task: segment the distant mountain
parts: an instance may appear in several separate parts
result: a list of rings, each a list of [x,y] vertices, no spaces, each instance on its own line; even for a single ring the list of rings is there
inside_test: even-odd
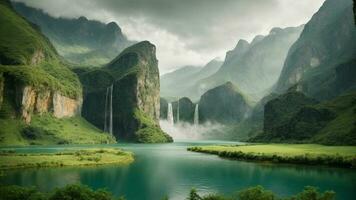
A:
[[[13,6],[17,12],[23,16],[29,21],[39,26],[42,32],[49,38],[61,56],[72,62],[77,64],[95,66],[105,64],[107,63],[120,53],[123,49],[134,43],[128,40],[123,34],[119,26],[114,21],[106,24],[93,20],[89,20],[84,17],[79,17],[78,19],[56,18],[51,16],[39,9],[28,7],[24,3],[12,2]]]
[[[209,77],[198,82],[194,87],[195,93],[200,95],[205,91],[216,86],[224,83],[230,81],[236,85],[243,93],[255,97],[257,100],[261,98],[270,90],[277,80],[282,69],[284,61],[287,56],[287,53],[292,44],[297,40],[304,26],[300,26],[298,27],[292,27],[283,29],[279,28],[273,28],[267,36],[256,36],[250,44],[244,40],[240,40],[234,49],[226,53],[226,57],[224,62],[220,69],[216,73]]]
[[[286,59],[281,75],[276,86],[276,92],[283,93],[291,87],[297,85],[299,90],[311,96],[320,100],[332,98],[344,92],[349,92],[356,89],[355,81],[351,82],[349,76],[356,73],[356,68],[353,61],[356,57],[356,31],[352,7],[352,0],[326,0],[319,10],[306,25],[300,37],[291,48]],[[341,89],[338,85],[348,86],[345,89]],[[343,81],[349,81],[348,83],[343,83]],[[352,66],[348,68],[347,65]]]
[[[224,84],[209,90],[201,96],[199,103],[199,120],[201,123],[208,122],[215,122],[225,124],[234,124],[238,123],[244,119],[247,115],[251,108],[249,104],[248,100],[230,81]]]
[[[161,78],[161,96],[166,97],[184,97],[184,96],[192,98],[196,101],[199,97],[192,93],[191,88],[199,81],[203,79],[208,77],[213,74],[219,69],[222,64],[222,62],[217,59],[212,60],[203,67],[189,66],[182,67],[170,73],[164,74]]]

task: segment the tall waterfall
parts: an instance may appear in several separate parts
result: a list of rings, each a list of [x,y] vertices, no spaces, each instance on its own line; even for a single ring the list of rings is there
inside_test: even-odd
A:
[[[198,125],[199,123],[199,105],[197,104],[195,105],[194,118],[194,125]]]
[[[173,125],[174,125],[173,111],[172,104],[170,103],[168,103],[167,118],[168,121]]]
[[[105,107],[105,112],[104,131],[106,132],[110,132],[108,133],[113,134],[113,85],[111,85],[111,86],[107,88],[106,94]]]
[[[180,116],[179,117],[180,114],[180,110],[179,112],[180,109],[179,100],[178,98],[177,109],[177,125],[179,123],[180,119],[179,120]]]

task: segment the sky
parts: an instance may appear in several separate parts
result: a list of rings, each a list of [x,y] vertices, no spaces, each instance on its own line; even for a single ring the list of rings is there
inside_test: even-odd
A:
[[[42,9],[49,14],[56,17],[76,18],[82,16],[107,23],[114,21],[120,26],[123,32],[129,39],[137,41],[148,40],[156,45],[160,71],[161,75],[186,65],[202,66],[215,58],[223,60],[227,51],[234,48],[240,38],[250,41],[257,35],[266,35],[274,27],[282,27],[298,26],[306,23],[321,6],[324,0],[74,0],[14,0],[23,2],[30,6]]]

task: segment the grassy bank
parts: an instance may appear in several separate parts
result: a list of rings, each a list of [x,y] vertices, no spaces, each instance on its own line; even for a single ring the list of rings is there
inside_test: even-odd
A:
[[[58,119],[49,114],[40,116],[35,114],[30,125],[25,124],[22,120],[9,118],[0,118],[0,128],[0,146],[9,146],[18,145],[22,146],[29,145],[41,145],[64,144],[99,144],[116,143],[115,138],[109,134],[105,133],[94,126],[81,117],[75,117]]]
[[[312,144],[262,144],[260,145],[227,146],[207,146],[189,147],[188,150],[190,151],[214,154],[221,157],[240,160],[265,162],[280,163],[302,164],[311,165],[322,165],[347,168],[356,168],[356,146],[327,146]]]
[[[41,167],[51,167],[74,166],[89,166],[93,165],[116,164],[127,164],[132,163],[134,159],[132,153],[123,151],[119,149],[115,148],[108,148],[104,149],[92,149],[72,151],[67,151],[55,153],[18,153],[11,151],[4,151],[0,152],[0,169],[32,168]]]

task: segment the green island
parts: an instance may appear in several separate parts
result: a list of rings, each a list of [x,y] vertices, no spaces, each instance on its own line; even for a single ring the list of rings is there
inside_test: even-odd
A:
[[[11,150],[5,151],[0,152],[0,169],[4,170],[8,169],[25,168],[50,167],[77,166],[88,166],[110,164],[129,164],[135,160],[132,153],[123,151],[117,148],[104,148],[102,149],[94,149],[72,150],[54,153],[17,153]]]
[[[226,158],[249,161],[280,163],[300,164],[311,165],[323,165],[335,167],[351,168],[355,168],[356,164],[356,146],[327,146],[315,144],[253,144],[251,145],[242,145],[228,146],[224,145],[206,146],[202,146],[188,147],[189,152],[190,151],[213,154]]]

